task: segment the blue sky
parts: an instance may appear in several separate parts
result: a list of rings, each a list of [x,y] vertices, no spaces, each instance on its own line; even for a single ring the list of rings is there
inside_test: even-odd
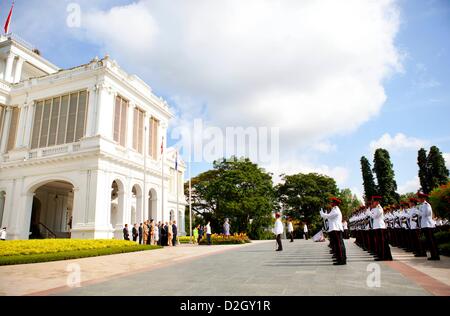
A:
[[[122,0],[76,1],[82,8],[81,28],[68,28],[66,5],[75,1],[33,0],[17,0],[11,30],[40,49],[44,57],[61,67],[66,68],[85,63],[95,57],[110,53],[126,71],[139,75],[160,95],[167,99],[177,115],[174,125],[189,125],[194,118],[202,118],[213,126],[226,127],[235,122],[236,126],[275,126],[281,129],[279,170],[286,173],[316,171],[336,177],[341,187],[349,187],[360,195],[362,191],[359,159],[364,154],[372,161],[371,146],[382,146],[390,150],[400,191],[418,190],[416,157],[418,147],[436,145],[445,153],[450,153],[450,4],[448,0],[417,0],[381,1],[379,6],[361,1],[338,6],[330,1],[313,7],[291,2],[249,1],[244,4],[233,1],[210,4],[202,0],[182,1]],[[207,162],[193,163],[193,175],[212,167]],[[0,16],[6,18],[11,2],[0,0]]]

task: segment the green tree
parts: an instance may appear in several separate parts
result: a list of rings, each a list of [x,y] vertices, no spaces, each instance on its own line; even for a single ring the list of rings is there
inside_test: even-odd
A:
[[[409,193],[402,194],[400,195],[399,200],[401,201],[405,201],[410,199],[411,198],[417,198],[417,192],[407,192]]]
[[[361,168],[363,180],[364,192],[364,196],[366,203],[370,200],[372,196],[378,195],[378,191],[375,182],[371,167],[369,160],[365,157],[363,156],[360,161],[361,163]]]
[[[420,180],[421,188],[424,193],[428,194],[431,192],[432,188],[428,159],[427,155],[427,151],[423,148],[421,148],[418,153],[419,178]]]
[[[449,181],[449,171],[446,167],[444,158],[441,152],[438,147],[432,146],[429,153],[428,158],[428,165],[430,177],[431,190],[445,184]]]
[[[301,220],[308,223],[311,230],[314,231],[323,224],[319,214],[320,209],[329,204],[329,197],[338,195],[338,189],[334,179],[320,174],[312,173],[310,174],[299,174],[287,176],[283,174],[283,183],[278,185],[276,189],[278,200],[285,214],[295,219]]]
[[[431,192],[430,199],[430,203],[433,209],[434,215],[441,218],[445,218],[450,219],[450,182],[445,185],[441,185],[440,187],[436,188]]]
[[[398,203],[399,199],[398,193],[396,193],[397,189],[397,184],[395,180],[395,175],[388,151],[384,149],[376,149],[374,157],[374,171],[376,175],[378,184],[378,192],[382,197],[382,205],[389,205],[393,204]]]
[[[247,233],[251,238],[256,239],[262,238],[266,230],[272,223],[272,213],[275,208],[275,197],[272,179],[272,175],[266,172],[248,159],[242,160],[232,157],[232,159],[214,162],[214,169],[203,173],[192,179],[192,208],[194,213],[203,218],[204,222],[211,221],[213,232],[222,232],[222,226],[225,219],[229,217],[232,232],[241,233]],[[186,196],[188,196],[188,183],[185,187]]]
[[[350,189],[347,188],[339,191],[338,197],[342,200],[340,207],[343,217],[344,218],[348,219],[353,211],[357,208],[362,205],[362,202],[358,199],[356,195],[354,195]]]

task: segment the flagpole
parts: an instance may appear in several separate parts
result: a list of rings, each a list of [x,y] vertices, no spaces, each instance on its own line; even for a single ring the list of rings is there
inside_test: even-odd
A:
[[[141,222],[143,223],[145,220],[146,206],[145,208],[146,203],[146,199],[148,199],[148,196],[146,186],[146,180],[147,160],[147,127],[144,122],[145,127],[144,128],[144,168],[143,181],[144,179],[142,196],[143,198],[143,202],[141,214]],[[148,217],[152,215],[148,214]],[[152,219],[151,218],[147,218],[150,219]]]
[[[191,202],[192,197],[192,193],[191,172],[191,160],[189,156],[189,163],[188,167],[189,171],[189,207],[190,225],[190,244],[194,243],[193,242],[192,237],[193,230],[192,232],[192,200]]]
[[[176,193],[176,200],[177,198],[176,205],[176,214],[174,214],[174,217],[178,219],[179,207],[179,180],[178,163],[178,150],[176,150],[176,180],[177,178],[176,183],[177,188]],[[178,226],[181,227],[180,224],[182,223],[178,223]]]
[[[161,151],[161,155],[162,173],[162,179],[161,177],[162,185],[162,189],[161,204],[162,213],[161,211],[162,220],[163,224],[164,222],[164,136],[162,140]]]

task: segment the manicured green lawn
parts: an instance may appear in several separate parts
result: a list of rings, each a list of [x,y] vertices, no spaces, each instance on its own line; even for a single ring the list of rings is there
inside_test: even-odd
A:
[[[12,241],[0,242],[0,266],[54,261],[74,259],[124,253],[153,250],[161,248],[157,246],[139,245],[133,242],[113,240],[85,240],[63,239],[50,239],[48,240]]]

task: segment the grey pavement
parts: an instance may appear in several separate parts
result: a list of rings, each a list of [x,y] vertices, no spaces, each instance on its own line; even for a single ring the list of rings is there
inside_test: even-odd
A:
[[[333,266],[327,243],[315,243],[311,241],[297,240],[292,244],[284,240],[284,252],[275,252],[273,243],[256,243],[250,246],[174,264],[160,268],[116,278],[100,283],[85,286],[56,295],[84,296],[107,296],[111,295],[126,296],[134,295],[145,296],[179,295],[184,296],[275,296],[290,295],[297,296],[318,295],[337,296],[342,295],[361,296],[384,295],[432,295],[418,285],[384,263],[375,263],[371,257],[349,241],[345,241],[347,249],[348,261],[347,266]],[[380,287],[368,287],[367,282],[373,270],[368,271],[369,264],[380,268]]]

